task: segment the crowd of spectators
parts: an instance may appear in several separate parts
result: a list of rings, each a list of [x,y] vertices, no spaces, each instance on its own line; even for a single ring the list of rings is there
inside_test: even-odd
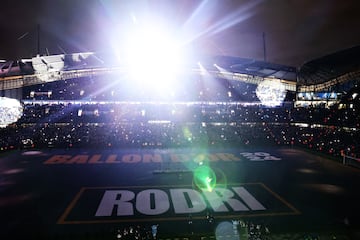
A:
[[[222,147],[272,145],[281,146],[285,145],[304,147],[336,156],[344,154],[359,158],[360,134],[360,110],[358,105],[340,109],[336,105],[331,108],[317,107],[294,107],[293,102],[289,101],[278,107],[272,108],[261,105],[256,100],[256,85],[207,77],[200,78],[191,74],[184,77],[185,81],[162,95],[154,94],[153,89],[139,88],[116,80],[112,77],[103,78],[100,85],[98,77],[91,77],[60,81],[34,86],[25,87],[23,91],[24,105],[23,116],[14,124],[0,130],[0,150],[50,147],[63,148],[86,147],[117,148],[121,147],[142,148],[195,147],[201,146]],[[293,97],[288,94],[285,100],[289,100]]]
[[[224,221],[220,222],[207,214],[206,219],[206,223],[201,225],[207,225],[214,229],[217,224],[218,230],[214,230],[216,239],[229,238],[241,239],[244,238],[251,240],[265,240],[272,239],[271,234],[269,228],[265,224],[255,223],[251,221],[238,220]],[[156,224],[152,224],[151,226],[132,225],[120,228],[115,231],[116,239],[121,239],[126,240],[130,239],[147,240],[154,240],[164,238],[166,238],[166,234],[161,231],[161,225]],[[194,221],[191,216],[187,219],[188,231],[183,233],[183,238],[186,239],[194,237],[195,233],[194,234],[193,227]],[[198,232],[197,235],[203,235],[199,238],[204,239],[212,239],[215,237],[211,234],[202,234]],[[314,239],[312,238],[302,238],[305,239]],[[177,239],[181,239],[180,237]]]
[[[0,143],[1,149],[54,147],[59,148],[86,147],[117,148],[121,147],[136,148],[196,147],[201,146],[222,147],[245,146],[274,145],[280,146],[285,145],[304,147],[337,156],[344,152],[355,157],[359,157],[360,136],[359,115],[357,110],[341,109],[289,108],[282,107],[272,108],[266,108],[258,105],[246,106],[242,104],[216,103],[200,103],[124,103],[90,104],[69,103],[57,104],[28,104],[24,106],[23,117],[16,123],[0,130],[2,138]]]

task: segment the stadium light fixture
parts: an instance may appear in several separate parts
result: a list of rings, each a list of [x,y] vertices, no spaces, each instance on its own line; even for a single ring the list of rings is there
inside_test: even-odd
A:
[[[286,96],[286,89],[283,83],[282,83],[278,80],[269,79],[265,79],[265,80],[259,83],[256,89],[256,95],[264,106],[273,107],[280,106],[283,102]]]
[[[172,87],[172,84],[176,78],[177,74],[181,71],[181,67],[183,63],[183,56],[180,42],[176,40],[168,29],[162,26],[148,24],[144,26],[137,26],[129,32],[124,43],[124,55],[125,64],[129,74],[130,79],[136,83],[144,87],[165,91]]]
[[[10,124],[15,122],[22,116],[23,112],[23,108],[20,102],[16,99],[9,98],[5,97],[0,97],[0,127],[3,128],[9,125]]]

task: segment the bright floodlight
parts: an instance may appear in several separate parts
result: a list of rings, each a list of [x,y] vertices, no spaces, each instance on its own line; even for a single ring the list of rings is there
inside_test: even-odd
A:
[[[21,117],[23,112],[23,108],[21,104],[18,100],[10,98],[2,97],[0,97],[0,127],[5,127],[10,124],[15,122]]]
[[[182,56],[179,42],[174,39],[166,29],[158,26],[147,26],[143,27],[139,27],[134,29],[127,35],[127,39],[125,43],[125,60],[131,79],[143,85],[143,87],[156,87],[161,89],[169,86],[176,76],[182,63]]]
[[[256,91],[256,94],[259,99],[263,105],[267,106],[272,107],[278,106],[282,104],[285,98],[286,94],[286,90],[284,84],[277,80],[265,80],[258,84]]]

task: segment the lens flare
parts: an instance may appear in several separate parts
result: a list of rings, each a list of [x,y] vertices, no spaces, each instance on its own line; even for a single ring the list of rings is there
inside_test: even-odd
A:
[[[216,186],[216,175],[214,171],[208,166],[206,166],[202,165],[202,166],[197,167],[194,172],[194,183],[196,187],[203,191],[206,191],[211,192]]]
[[[237,230],[235,230],[232,223],[227,221],[223,221],[225,222],[220,222],[217,226],[215,230],[215,234],[216,240],[224,239],[225,238],[229,240],[240,240],[240,235],[239,235]]]
[[[216,187],[219,188],[227,188],[227,177],[224,172],[220,169],[218,168],[214,168],[213,171],[215,172],[216,178]]]
[[[184,127],[183,130],[183,135],[186,140],[190,142],[191,142],[193,137],[192,133],[188,127]]]
[[[195,158],[194,157],[193,161],[200,166],[201,165],[207,164],[208,158],[207,160],[206,154],[200,153],[202,154],[197,154]]]

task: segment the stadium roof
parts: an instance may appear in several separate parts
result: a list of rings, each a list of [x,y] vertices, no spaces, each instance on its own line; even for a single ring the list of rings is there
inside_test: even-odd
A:
[[[231,72],[247,74],[261,77],[266,78],[270,78],[272,77],[284,80],[296,81],[296,68],[289,66],[276,64],[268,62],[251,59],[235,57],[222,56],[218,56],[214,58],[216,62],[219,63],[227,64],[227,70],[231,71]]]
[[[360,46],[356,46],[351,48],[350,48],[336,52],[308,62],[302,65],[299,70],[297,84],[304,85],[319,84],[327,82],[335,79],[339,77],[348,73],[360,71]],[[351,78],[347,79],[351,81]]]
[[[198,61],[203,65],[206,70],[218,72],[220,67],[231,74],[243,74],[256,77],[265,78],[274,78],[284,80],[291,84],[295,84],[299,86],[301,91],[319,91],[327,89],[332,86],[360,78],[360,46],[355,46],[308,62],[304,64],[298,69],[295,67],[277,64],[253,59],[228,56],[199,56]],[[24,59],[16,61],[6,61],[0,63],[0,79],[5,80],[11,76],[18,76],[31,75],[37,72],[38,65],[43,63],[53,71],[57,69],[61,71],[77,70],[93,68],[99,68],[114,66],[113,58],[101,53],[74,53],[72,54],[45,56],[38,56],[31,59]],[[195,61],[188,64],[188,70],[199,68]]]
[[[275,78],[292,81],[296,82],[296,68],[294,67],[276,64],[268,62],[251,59],[228,56],[199,56],[199,62],[208,70],[212,70],[219,71],[214,65],[214,63],[230,72],[235,73],[239,73],[266,78]],[[114,61],[115,57],[102,53],[74,53],[72,54],[44,56],[40,56],[41,62],[46,62],[46,64],[51,64],[55,61],[65,61],[66,70],[77,69],[77,70],[92,67],[114,66]],[[40,58],[38,56],[28,60],[8,61],[0,63],[0,77],[4,77],[18,75],[18,76],[23,75],[34,74],[36,60]],[[198,68],[198,66],[194,61],[186,65],[188,65],[190,71],[193,67]],[[24,69],[25,63],[29,64],[28,69]],[[75,62],[74,59],[78,59]]]

